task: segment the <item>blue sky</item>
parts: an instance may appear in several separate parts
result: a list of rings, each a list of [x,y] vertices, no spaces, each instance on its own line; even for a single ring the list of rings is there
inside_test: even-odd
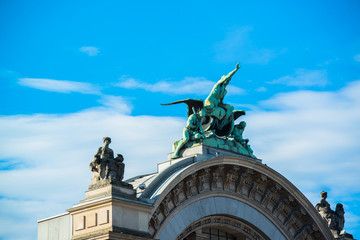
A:
[[[328,190],[330,204],[334,209],[337,202],[344,203],[346,214],[345,230],[360,238],[360,174],[360,127],[360,1],[279,1],[275,3],[268,1],[183,1],[176,3],[165,1],[20,1],[1,0],[0,8],[0,205],[1,239],[36,239],[37,220],[61,213],[83,198],[91,177],[88,165],[105,135],[113,138],[111,148],[125,156],[127,178],[156,171],[156,164],[165,161],[173,142],[181,137],[186,120],[186,106],[163,106],[159,104],[187,98],[205,99],[214,82],[234,68],[238,61],[242,67],[231,81],[225,101],[248,113],[242,118],[248,123],[244,135],[249,138],[255,155],[287,178],[307,196],[312,203],[316,205],[321,190]]]

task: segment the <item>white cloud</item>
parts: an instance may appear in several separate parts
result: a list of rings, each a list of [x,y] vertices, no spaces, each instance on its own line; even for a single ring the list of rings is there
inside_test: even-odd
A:
[[[274,84],[282,84],[290,86],[304,87],[309,86],[318,86],[323,87],[329,84],[329,82],[327,76],[327,71],[325,70],[313,70],[301,69],[297,69],[294,74],[281,77],[281,78],[269,82],[267,83]]]
[[[360,130],[359,126],[360,120],[360,81],[354,81],[339,91],[329,92],[301,91],[280,94],[260,104],[261,109],[256,109],[248,112],[244,118],[247,122],[247,128],[244,134],[248,138],[256,156],[263,159],[263,162],[285,176],[309,198],[314,205],[320,200],[319,192],[326,189],[329,193],[329,198],[332,208],[335,208],[336,203],[340,202],[347,206],[345,210],[347,221],[345,227],[350,233],[360,227],[359,222],[354,220],[360,218],[360,213],[358,209],[360,192],[360,177],[359,173],[360,165]]]
[[[172,151],[172,143],[182,137],[182,129],[187,119],[145,116],[134,117],[118,113],[117,109],[95,108],[78,113],[59,115],[29,115],[0,117],[0,158],[11,166],[13,162],[20,163],[19,168],[1,171],[0,178],[0,204],[2,204],[0,222],[4,224],[0,231],[0,238],[9,239],[36,239],[36,221],[47,217],[61,213],[84,198],[84,192],[90,183],[91,173],[88,167],[98,147],[102,145],[102,137],[109,135],[112,139],[111,147],[116,154],[120,153],[124,155],[126,164],[125,177],[129,178],[139,174],[155,172],[157,162],[166,161],[167,153]],[[24,231],[18,231],[18,227],[10,227],[14,225],[17,226],[21,225]],[[29,208],[36,210],[32,211],[23,211]],[[10,214],[5,206],[11,208]],[[114,98],[106,99],[112,102]]]
[[[119,113],[126,114],[130,114],[133,108],[132,104],[128,101],[124,99],[124,98],[120,96],[105,95],[98,101],[106,107],[114,110]]]
[[[267,88],[265,87],[260,87],[258,88],[254,91],[261,92],[267,92]]]
[[[358,62],[360,62],[360,54],[358,54],[354,56],[354,60]]]
[[[97,56],[99,53],[100,52],[99,49],[93,46],[84,46],[80,48],[80,51],[88,55],[89,56]]]
[[[95,86],[89,83],[63,80],[46,79],[34,78],[19,78],[18,83],[23,86],[29,87],[46,91],[65,93],[77,92],[85,94],[100,94],[100,93],[99,89]]]
[[[166,81],[162,81],[152,84],[148,83],[124,76],[120,78],[120,82],[116,86],[128,89],[141,89],[152,92],[159,92],[169,94],[188,94],[207,95],[211,90],[215,82],[207,80],[206,78],[198,77],[186,77],[182,80],[177,82]],[[228,86],[228,94],[238,95],[240,94],[244,94],[245,91],[243,89],[233,86]]]
[[[277,57],[283,50],[280,51],[271,49],[264,48],[260,48],[254,45],[249,36],[251,31],[253,30],[252,27],[239,27],[233,29],[227,33],[224,39],[214,45],[215,55],[215,59],[222,62],[238,62],[239,60],[244,63],[251,64],[259,64],[264,65],[268,64],[271,60]]]
[[[127,116],[131,109],[123,106],[124,99],[112,96],[102,98],[103,103],[113,107],[95,108],[76,113],[59,115],[20,115],[0,117],[0,158],[10,164],[16,162],[18,167],[0,173],[0,205],[0,223],[7,227],[0,228],[0,238],[10,237],[14,239],[36,238],[36,220],[59,214],[84,198],[84,192],[90,183],[91,175],[88,165],[92,160],[98,146],[102,146],[102,137],[107,136],[113,137],[110,147],[116,152],[125,156],[125,178],[156,171],[156,164],[165,161],[174,141],[182,138],[182,130],[186,122],[185,118],[143,116]],[[250,138],[250,142],[256,156],[263,158],[263,162],[282,174],[294,184],[315,204],[319,199],[319,192],[324,189],[328,190],[330,203],[335,207],[335,201],[342,202],[349,207],[344,210],[348,213],[352,212],[351,219],[359,219],[360,213],[350,207],[360,203],[358,199],[350,197],[360,195],[360,177],[358,173],[360,166],[360,130],[359,126],[360,118],[360,81],[355,81],[339,91],[329,92],[301,91],[280,94],[266,101],[243,117],[248,122],[244,136]],[[354,220],[346,222],[345,229],[358,229],[359,223]],[[11,226],[17,222],[27,231],[19,231]],[[117,109],[124,109],[120,114]]]
[[[360,177],[358,173],[360,166],[358,159],[360,155],[360,129],[358,125],[360,121],[360,82],[359,80],[336,92],[324,92],[302,91],[280,94],[261,104],[266,110],[256,110],[247,114],[248,127],[247,131],[258,157],[264,158],[266,163],[287,177],[302,190],[308,192],[320,191],[325,187],[330,189],[330,195],[339,201],[347,201],[348,197],[356,193],[360,194],[360,185],[353,184],[360,181]]]

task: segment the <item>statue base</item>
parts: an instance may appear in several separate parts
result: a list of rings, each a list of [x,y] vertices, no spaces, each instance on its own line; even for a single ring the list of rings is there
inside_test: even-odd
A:
[[[135,195],[135,190],[134,190],[132,185],[125,182],[113,181],[115,180],[107,179],[103,179],[105,180],[100,180],[95,183],[91,184],[85,194],[85,200],[80,201],[80,202],[84,202],[98,198],[109,196],[119,196],[133,199],[136,198]]]
[[[336,233],[336,236],[333,232],[335,239],[340,240],[354,240],[353,235],[346,233],[347,232],[343,230],[338,236]]]
[[[124,182],[115,182],[110,179],[104,179],[90,185],[88,190],[85,194],[85,199],[76,204],[70,209],[66,210],[70,213],[72,220],[72,240],[95,239],[131,239],[138,240],[151,239],[148,229],[148,225],[147,221],[150,217],[150,214],[152,209],[151,205],[140,201],[136,197],[136,192],[131,185]]]
[[[220,137],[212,133],[208,133],[205,135],[207,135],[205,139],[200,139],[190,140],[190,141],[186,143],[182,150],[180,152],[181,157],[185,157],[184,153],[185,153],[187,149],[201,144],[209,147],[216,148],[224,150],[235,153],[237,155],[242,155],[250,157],[256,159],[256,157],[253,153],[252,148],[251,150],[250,145],[243,145],[231,137]],[[176,149],[178,144],[181,140],[179,140],[173,143],[173,150],[175,150]]]
[[[158,164],[158,171],[161,172],[167,168],[173,165],[178,164],[189,162],[198,162],[202,161],[216,157],[220,157],[229,156],[238,157],[240,154],[242,158],[246,158],[250,161],[254,161],[258,163],[262,163],[262,160],[253,157],[245,156],[239,153],[219,148],[208,146],[202,143],[197,143],[190,147],[185,149],[180,152],[181,157],[174,159],[172,157],[174,153],[168,153],[168,161]]]
[[[92,182],[89,186],[88,190],[91,190],[100,188],[106,186],[110,184],[117,186],[129,188],[133,188],[133,186],[132,185],[122,181],[120,181],[109,179],[102,179],[104,180],[100,180],[92,181]]]

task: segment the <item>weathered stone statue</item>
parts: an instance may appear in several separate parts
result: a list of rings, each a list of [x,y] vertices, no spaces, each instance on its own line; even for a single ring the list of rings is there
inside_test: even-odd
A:
[[[121,182],[123,178],[124,174],[124,168],[125,164],[123,162],[124,158],[120,153],[115,159],[113,151],[109,146],[111,142],[111,137],[104,137],[103,140],[104,146],[98,148],[97,152],[94,156],[94,160],[90,164],[90,169],[93,173],[92,184],[93,184],[101,180],[108,179]]]
[[[171,158],[177,158],[181,155],[180,151],[200,143],[213,147],[225,149],[256,158],[253,154],[253,152],[248,144],[249,139],[243,139],[242,134],[246,124],[243,122],[237,125],[236,129],[234,129],[234,123],[236,119],[245,114],[245,112],[241,110],[234,110],[234,106],[224,103],[224,98],[227,92],[226,88],[233,76],[240,67],[238,63],[233,71],[227,74],[222,76],[220,80],[216,83],[204,103],[204,101],[200,99],[188,99],[177,101],[162,105],[171,105],[181,103],[187,104],[188,108],[188,121],[183,133],[183,138],[175,143],[173,148],[174,152]]]
[[[336,210],[334,211],[330,208],[330,204],[326,201],[327,196],[327,192],[323,191],[320,194],[322,199],[320,201],[315,207],[318,211],[319,213],[324,219],[327,222],[330,229],[336,238],[340,236],[341,231],[343,230],[345,221],[344,216],[345,212],[342,204],[338,203],[336,207]]]

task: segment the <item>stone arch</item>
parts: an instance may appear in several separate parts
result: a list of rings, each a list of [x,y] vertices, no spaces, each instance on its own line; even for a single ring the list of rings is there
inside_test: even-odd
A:
[[[177,225],[176,229],[172,230],[175,237],[170,239],[176,239],[188,226],[204,217],[219,214],[228,215],[249,222],[262,231],[272,239],[333,239],[333,236],[320,216],[312,205],[295,186],[280,174],[268,167],[260,163],[239,157],[218,157],[193,164],[185,169],[173,179],[164,189],[155,202],[149,223],[149,233],[155,238],[163,236],[169,227]],[[215,209],[221,209],[221,205],[226,204],[222,211],[217,212],[201,209],[191,215],[199,204],[212,204]],[[250,212],[248,213],[232,211],[226,207],[232,205]],[[268,228],[272,228],[279,238],[273,238]],[[174,221],[180,217],[186,221],[181,223]],[[252,218],[251,216],[258,216],[261,221]]]
[[[186,227],[176,239],[178,240],[183,239],[195,232],[203,233],[198,230],[202,230],[207,227],[210,228],[215,228],[221,230],[223,230],[228,233],[238,238],[242,239],[245,237],[249,239],[264,240],[271,240],[263,231],[259,229],[255,226],[248,222],[242,219],[240,219],[230,215],[217,214],[201,218]]]
[[[160,229],[160,233],[155,235],[155,239],[177,239],[188,227],[192,223],[197,222],[201,219],[216,215],[227,215],[231,219],[241,219],[236,223],[241,224],[238,231],[244,231],[244,227],[247,226],[250,232],[249,224],[250,225],[262,230],[261,235],[257,233],[259,231],[253,232],[259,236],[263,235],[263,239],[271,239],[284,240],[286,239],[280,231],[276,228],[272,222],[253,208],[246,204],[233,198],[230,198],[222,196],[209,196],[197,200],[185,205],[175,213],[164,226]],[[243,218],[239,218],[239,216],[247,216],[246,221],[250,223],[246,225],[242,224],[246,220]],[[217,224],[214,220],[212,223]]]

